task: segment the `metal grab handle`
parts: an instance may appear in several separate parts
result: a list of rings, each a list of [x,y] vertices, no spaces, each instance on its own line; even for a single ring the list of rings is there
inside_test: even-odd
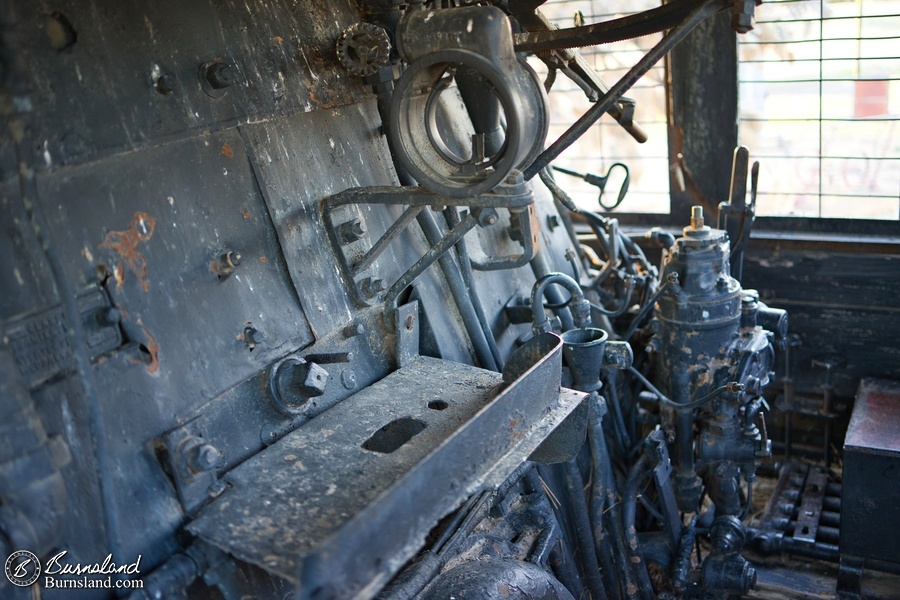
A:
[[[609,167],[604,175],[584,174],[556,166],[551,167],[557,171],[572,176],[578,177],[599,189],[598,200],[599,205],[606,211],[612,211],[621,205],[628,191],[630,184],[630,172],[628,167],[624,163],[616,162]],[[603,196],[610,176],[615,168],[620,168],[624,170],[625,176],[624,180],[619,190],[616,201],[611,205],[604,204]]]

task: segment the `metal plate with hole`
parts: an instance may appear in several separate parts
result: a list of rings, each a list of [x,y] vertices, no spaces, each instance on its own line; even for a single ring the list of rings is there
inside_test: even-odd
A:
[[[370,597],[420,548],[430,528],[471,493],[500,483],[583,401],[584,393],[559,390],[560,351],[558,337],[549,336],[533,361],[505,386],[500,374],[430,357],[418,357],[381,381],[361,391],[268,448],[225,476],[232,487],[204,510],[188,530],[233,555],[301,586],[301,598],[319,589],[326,597]]]

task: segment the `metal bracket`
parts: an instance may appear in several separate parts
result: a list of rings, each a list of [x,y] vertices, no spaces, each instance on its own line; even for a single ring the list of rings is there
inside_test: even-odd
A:
[[[224,482],[219,482],[215,468],[193,472],[186,467],[185,452],[200,445],[197,443],[205,439],[197,427],[197,420],[164,435],[162,440],[165,447],[168,465],[168,471],[173,482],[179,499],[186,513],[193,514],[198,510],[209,500],[219,495],[225,488]],[[225,460],[220,456],[216,464],[222,464]]]
[[[682,525],[671,479],[672,469],[664,433],[658,429],[648,436],[648,448],[653,470],[653,477],[666,519],[665,526],[671,541],[677,546],[682,534]]]
[[[413,358],[419,354],[419,332],[418,301],[413,301],[399,307],[394,313],[395,317],[395,330],[397,334],[397,368],[402,368]]]
[[[818,469],[812,469],[809,474],[803,490],[801,505],[793,537],[795,540],[811,544],[815,544],[820,515],[824,501],[828,479],[826,472]]]
[[[522,222],[523,235],[527,235],[522,255],[494,259],[490,264],[490,269],[511,268],[525,264],[532,258],[536,247],[537,227],[532,225],[532,212],[527,209],[533,205],[533,193],[525,184],[520,174],[510,176],[512,180],[508,185],[499,185],[494,191],[469,198],[452,198],[436,194],[417,187],[376,186],[349,189],[324,199],[322,206],[322,216],[327,234],[337,260],[339,272],[347,285],[351,298],[360,307],[371,306],[384,290],[383,280],[365,274],[386,249],[416,218],[425,207],[458,206],[471,206],[471,213],[434,245],[388,289],[383,299],[389,306],[400,292],[477,225],[485,225],[479,217],[484,210],[506,208]],[[336,222],[335,211],[349,205],[407,205],[406,211],[372,245],[358,260],[351,262],[344,250],[345,244],[358,242],[362,235],[349,239],[341,232],[345,222]]]

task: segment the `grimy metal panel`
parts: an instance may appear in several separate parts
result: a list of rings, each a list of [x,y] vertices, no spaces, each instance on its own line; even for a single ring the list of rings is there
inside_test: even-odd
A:
[[[284,261],[265,205],[257,189],[242,140],[233,130],[126,154],[95,164],[60,170],[39,180],[42,207],[70,278],[82,287],[101,280],[122,312],[122,326],[128,339],[148,348],[147,372],[153,377],[158,402],[168,410],[181,415],[252,375],[276,358],[309,344],[313,338],[292,284],[284,274]],[[241,255],[240,265],[228,277],[220,271],[219,257],[229,251]],[[249,325],[263,334],[267,340],[251,350],[242,334]],[[164,294],[167,301],[159,303],[157,294]]]
[[[586,396],[582,393],[560,391],[556,367],[561,361],[559,338],[534,339],[541,347],[536,364],[506,386],[500,374],[450,362],[422,357],[355,395],[233,470],[227,477],[233,488],[206,508],[188,529],[239,557],[301,584],[301,593],[312,594],[320,586],[328,597],[369,596],[415,553],[433,523],[476,490],[501,483]],[[384,535],[391,522],[396,524],[395,535]]]
[[[861,380],[844,445],[844,472],[841,512],[841,531],[840,544],[842,554],[896,563],[900,562],[900,538],[896,534],[896,524],[900,522],[900,450],[900,383],[883,379],[868,378]]]
[[[334,53],[334,35],[360,18],[356,5],[348,0],[333,2],[248,1],[214,0],[194,2],[167,0],[149,5],[138,0],[119,2],[114,0],[56,1],[51,8],[25,1],[13,7],[11,16],[24,24],[23,30],[37,33],[17,40],[33,81],[31,100],[40,123],[38,142],[32,149],[38,166],[44,168],[93,160],[167,139],[249,121],[350,104],[367,96],[366,87],[343,71]],[[233,83],[222,90],[210,90],[200,80],[201,65],[218,60],[232,67]],[[161,92],[156,81],[167,74],[170,91]],[[57,31],[50,41],[44,31]]]

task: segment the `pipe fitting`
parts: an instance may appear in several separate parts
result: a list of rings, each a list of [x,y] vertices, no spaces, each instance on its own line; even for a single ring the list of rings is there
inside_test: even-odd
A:
[[[546,275],[538,279],[532,288],[531,301],[533,321],[532,329],[536,335],[552,332],[551,320],[547,317],[543,307],[543,298],[549,285],[558,284],[566,288],[572,296],[569,307],[572,314],[574,323],[577,328],[584,328],[591,325],[591,312],[590,303],[586,300],[579,284],[571,277],[562,273],[557,272]]]

